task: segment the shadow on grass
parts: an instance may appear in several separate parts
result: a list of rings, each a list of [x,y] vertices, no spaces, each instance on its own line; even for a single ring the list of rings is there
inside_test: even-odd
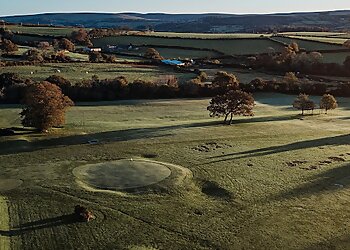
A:
[[[3,236],[8,236],[8,237],[21,235],[27,232],[29,232],[42,229],[55,227],[58,226],[71,224],[79,222],[78,221],[75,214],[70,214],[68,215],[64,215],[56,217],[44,219],[32,222],[25,223],[18,226],[17,228],[6,231],[2,230],[0,230],[0,235]]]
[[[312,244],[313,245],[303,248],[299,249],[302,250],[318,250],[341,249],[349,249],[350,243],[350,236],[348,235],[345,235],[338,237],[327,240],[325,240],[321,242]]]
[[[208,122],[203,122],[160,127],[129,129],[117,131],[111,131],[82,135],[76,135],[31,141],[21,140],[14,140],[0,141],[0,155],[13,154],[23,152],[32,152],[38,150],[52,147],[69,146],[74,145],[87,144],[91,140],[97,140],[101,143],[106,143],[122,141],[127,141],[141,139],[147,139],[164,137],[173,135],[176,133],[174,130],[187,128],[191,128],[212,126],[221,125],[222,121],[212,121]]]
[[[4,141],[0,142],[0,155],[13,154],[23,152],[32,152],[38,150],[52,147],[69,146],[73,145],[86,144],[91,140],[97,140],[103,143],[144,139],[156,138],[170,136],[176,134],[175,130],[180,129],[206,127],[224,125],[222,120],[223,119],[205,122],[201,122],[160,127],[146,128],[129,129],[117,131],[111,131],[82,135],[75,135],[31,141],[21,140]],[[236,124],[244,124],[266,122],[284,121],[296,119],[300,116],[293,116],[287,115],[285,116],[272,116],[264,117],[242,118],[233,121],[232,126]]]
[[[337,145],[350,145],[350,135],[341,135],[339,136],[322,138],[318,139],[303,141],[293,143],[279,146],[275,146],[246,151],[212,157],[208,158],[213,160],[206,164],[228,161],[238,159],[242,159],[252,157],[258,157],[265,156],[285,152],[297,150],[306,149],[330,145],[336,146]]]
[[[345,164],[336,168],[330,169],[326,171],[313,176],[306,180],[306,183],[290,190],[285,192],[283,192],[277,195],[271,198],[275,200],[279,200],[290,199],[296,197],[303,197],[311,195],[316,195],[325,192],[330,192],[338,190],[342,190],[350,185],[350,164]]]

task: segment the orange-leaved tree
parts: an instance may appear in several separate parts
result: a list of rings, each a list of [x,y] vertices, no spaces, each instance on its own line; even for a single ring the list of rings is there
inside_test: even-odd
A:
[[[65,122],[65,113],[68,108],[74,105],[73,101],[68,97],[64,95],[61,90],[57,85],[49,83],[44,81],[42,83],[29,86],[23,101],[24,105],[25,105],[21,113],[20,113],[23,125],[29,127],[34,127],[42,131],[45,131],[53,127],[62,126]]]
[[[337,102],[334,96],[330,94],[324,94],[320,101],[320,108],[325,110],[326,115],[328,111],[329,110],[336,109],[338,107]]]

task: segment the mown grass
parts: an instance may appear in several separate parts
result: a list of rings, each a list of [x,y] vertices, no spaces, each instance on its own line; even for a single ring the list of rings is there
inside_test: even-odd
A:
[[[7,231],[10,229],[9,226],[9,220],[8,209],[7,205],[6,200],[3,196],[0,196],[0,249],[5,250],[6,250],[10,249],[10,238],[2,233],[1,232]]]
[[[18,249],[125,249],[139,246],[160,249],[347,249],[349,242],[349,205],[350,170],[348,162],[350,158],[349,131],[350,105],[348,98],[339,98],[340,108],[325,115],[306,116],[300,119],[299,112],[290,108],[295,96],[276,94],[259,94],[254,97],[258,101],[253,118],[236,118],[233,126],[223,126],[214,119],[210,119],[206,110],[208,100],[145,100],[79,104],[68,112],[66,127],[49,135],[32,134],[9,138],[0,138],[0,173],[3,178],[23,179],[22,186],[5,194],[9,201],[11,228],[7,233],[11,235],[12,247]],[[165,192],[123,196],[111,193],[97,193],[86,191],[76,184],[72,171],[76,166],[144,155],[156,155],[155,160],[181,165],[190,169],[195,177],[184,186],[179,186]],[[97,219],[89,223],[74,223],[69,216],[76,204],[83,204],[94,211]],[[14,119],[20,110],[18,106],[0,106],[1,126],[19,125]],[[99,138],[101,145],[88,145],[86,141]],[[229,199],[216,192],[224,190]],[[198,150],[207,146],[208,150]],[[316,102],[320,99],[312,97]]]
[[[202,49],[212,49],[228,55],[235,55],[264,53],[276,51],[277,52],[282,50],[283,46],[276,42],[265,39],[256,38],[248,39],[192,39],[188,38],[184,39],[168,38],[159,37],[151,36],[144,36],[124,35],[122,36],[106,37],[97,39],[93,39],[93,43],[95,46],[104,47],[108,45],[118,45],[125,44],[123,45],[133,44],[137,46],[147,45],[148,46],[174,46],[191,48]]]
[[[45,63],[45,64],[30,66],[22,66],[6,67],[0,68],[0,73],[10,72],[19,74],[21,77],[30,78],[37,81],[41,81],[54,74],[62,76],[74,83],[78,82],[84,79],[91,79],[92,75],[97,75],[100,79],[113,78],[120,76],[125,76],[130,81],[139,80],[152,81],[157,79],[163,75],[174,75],[181,81],[186,81],[195,77],[195,74],[189,73],[181,73],[175,72],[172,68],[141,65],[112,64],[84,63]]]

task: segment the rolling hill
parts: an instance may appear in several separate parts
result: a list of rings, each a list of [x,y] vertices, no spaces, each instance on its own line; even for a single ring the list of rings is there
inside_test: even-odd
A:
[[[151,28],[159,31],[182,32],[210,32],[214,33],[225,32],[254,32],[275,31],[318,30],[332,30],[343,31],[349,29],[350,15],[350,10],[344,10],[342,11],[316,12],[302,13],[255,14],[246,15],[224,14],[218,14],[214,13],[208,14],[175,14],[153,13],[144,14],[134,13],[49,13],[30,15],[12,16],[0,17],[2,19],[8,22],[31,24],[40,24],[72,26],[97,27],[105,27],[128,26],[134,29],[142,29]]]

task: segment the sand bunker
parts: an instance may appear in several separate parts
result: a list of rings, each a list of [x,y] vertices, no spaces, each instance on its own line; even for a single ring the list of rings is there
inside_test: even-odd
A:
[[[77,177],[78,181],[82,182],[88,186],[97,189],[119,191],[130,189],[135,189],[159,183],[169,177],[172,173],[171,168],[169,168],[167,164],[145,159],[123,159],[120,160],[102,163],[86,165],[78,167],[73,170],[73,174]]]

